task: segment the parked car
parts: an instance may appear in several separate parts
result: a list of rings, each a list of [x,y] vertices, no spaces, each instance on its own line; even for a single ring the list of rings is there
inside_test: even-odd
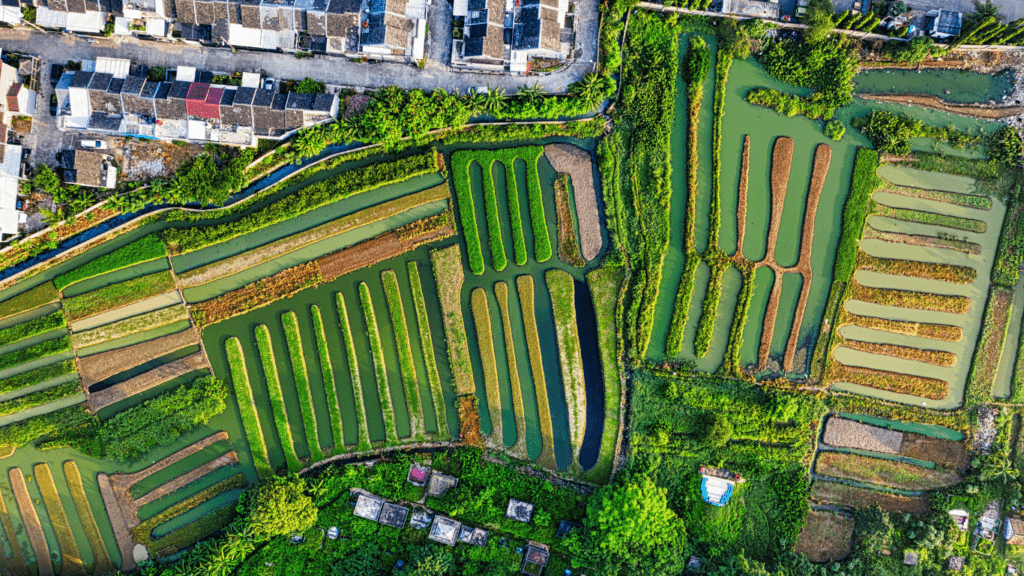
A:
[[[51,116],[57,116],[58,112],[58,105],[57,107],[58,102],[56,94],[52,94],[50,99],[50,103],[49,108]]]
[[[108,149],[108,143],[104,141],[96,140],[83,140],[79,142],[83,148],[102,149]]]

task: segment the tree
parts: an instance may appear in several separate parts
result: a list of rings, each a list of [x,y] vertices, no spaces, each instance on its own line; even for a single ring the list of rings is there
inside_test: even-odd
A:
[[[519,98],[532,103],[542,98],[544,94],[538,83],[536,83],[532,86],[524,85],[519,88],[516,94]]]
[[[401,573],[411,576],[444,576],[452,574],[456,567],[455,559],[451,552],[445,549],[431,548],[423,548],[419,552],[414,560],[409,564],[409,568]]]
[[[974,12],[966,15],[965,18],[966,22],[964,27],[965,29],[973,27],[974,25],[985,21],[991,18],[999,19],[1000,15],[998,6],[994,5],[991,0],[986,0],[984,3],[978,0],[974,0]]]
[[[805,39],[810,45],[818,44],[824,41],[834,29],[835,23],[833,19],[834,11],[832,0],[810,0],[804,20],[808,27],[805,32]]]
[[[744,59],[750,56],[750,40],[746,31],[737,20],[730,18],[725,18],[720,22],[717,33],[719,41],[719,49],[724,53],[730,54],[735,58]]]
[[[568,89],[570,94],[583,100],[588,110],[595,110],[610,92],[610,85],[611,79],[605,76],[592,72],[587,74],[578,81],[570,85]]]
[[[322,83],[314,80],[311,78],[307,77],[299,83],[295,88],[295,92],[302,93],[323,93],[325,90],[325,85]]]
[[[734,432],[734,428],[728,417],[720,414],[714,414],[711,423],[706,429],[705,442],[709,445],[715,448],[722,448],[728,443]]]
[[[311,497],[307,494],[305,481],[295,475],[285,477],[274,476],[264,480],[254,488],[246,491],[240,501],[240,508],[248,513],[247,524],[254,538],[264,540],[277,536],[303,532],[313,526],[317,520],[318,512]]]
[[[488,84],[488,90],[484,96],[483,105],[483,111],[489,112],[496,115],[501,109],[504,103],[505,97],[505,90],[501,88],[491,88]]]
[[[296,162],[304,158],[310,158],[319,155],[326,148],[327,144],[322,127],[317,126],[313,126],[302,129],[298,132],[292,144],[296,154]]]
[[[1004,126],[987,138],[986,143],[986,151],[990,160],[1016,166],[1021,165],[1024,152],[1024,145],[1018,132],[1015,128],[1008,126]]]
[[[651,576],[672,575],[680,573],[684,568],[686,559],[680,552],[685,549],[685,528],[681,519],[668,507],[667,489],[657,486],[650,477],[640,477],[627,482],[608,485],[596,492],[589,502],[584,528],[573,533],[568,539],[566,544],[572,555],[573,566],[588,566],[596,570],[596,574],[610,576],[623,572]]]
[[[61,181],[54,172],[48,165],[40,163],[36,165],[35,172],[32,182],[34,187],[52,196],[57,194],[61,186]]]

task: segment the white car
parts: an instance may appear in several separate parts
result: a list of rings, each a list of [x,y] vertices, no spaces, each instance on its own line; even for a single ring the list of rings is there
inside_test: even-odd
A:
[[[102,149],[108,149],[108,143],[104,141],[96,140],[83,140],[79,142],[83,148]]]

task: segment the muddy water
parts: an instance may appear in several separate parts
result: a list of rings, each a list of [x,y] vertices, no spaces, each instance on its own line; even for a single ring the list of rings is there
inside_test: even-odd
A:
[[[970,71],[950,70],[924,70],[876,69],[862,72],[854,77],[854,93],[912,93],[933,95],[949,101],[968,103],[976,102],[999,101],[1012,90],[1014,78],[1012,73],[984,74]]]
[[[992,393],[995,398],[1008,398],[1012,392],[1012,377],[1016,362],[1021,333],[1022,317],[1024,317],[1024,279],[1020,279],[1014,289],[1014,293],[1009,324]]]

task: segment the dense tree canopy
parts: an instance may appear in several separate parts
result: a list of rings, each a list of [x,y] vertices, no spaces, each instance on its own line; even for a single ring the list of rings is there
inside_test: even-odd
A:
[[[305,481],[294,475],[287,477],[273,476],[262,481],[259,485],[245,493],[241,500],[241,506],[248,511],[248,526],[256,538],[267,539],[276,536],[302,532],[313,526],[318,516],[318,510],[312,499],[306,492],[307,486]]]

